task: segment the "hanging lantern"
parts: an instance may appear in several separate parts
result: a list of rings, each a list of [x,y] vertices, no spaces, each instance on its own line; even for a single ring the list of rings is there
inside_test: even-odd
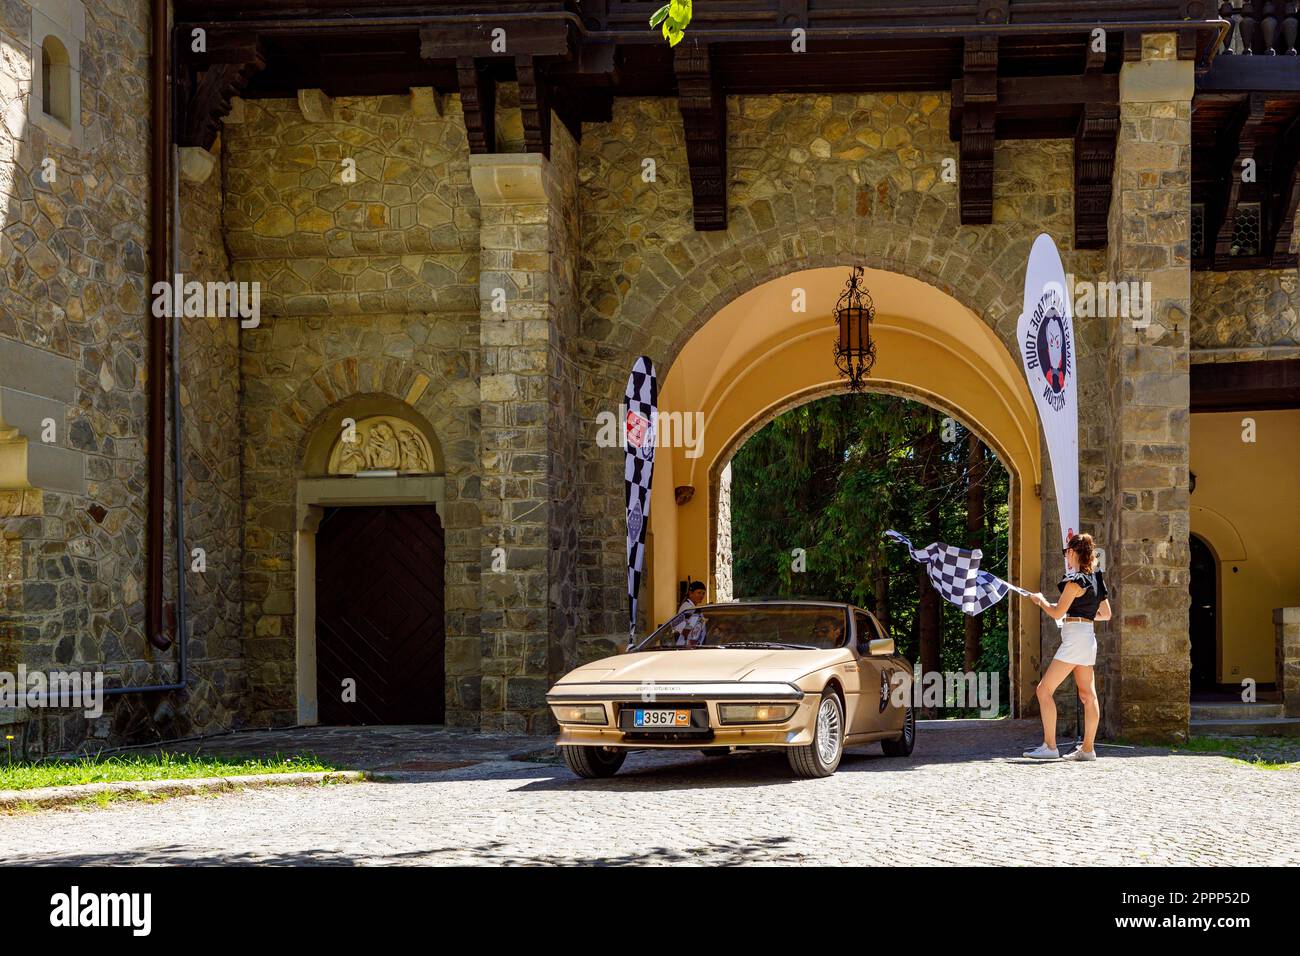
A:
[[[854,266],[846,287],[839,299],[834,311],[838,332],[834,353],[836,365],[842,376],[846,378],[851,392],[862,391],[874,365],[876,354],[875,343],[871,340],[870,324],[875,314],[873,299],[862,283],[863,267]]]

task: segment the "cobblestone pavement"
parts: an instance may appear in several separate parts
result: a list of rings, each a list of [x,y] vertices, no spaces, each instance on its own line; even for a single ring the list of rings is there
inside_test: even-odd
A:
[[[436,771],[394,771],[390,780],[316,788],[276,788],[210,797],[182,797],[160,805],[122,804],[94,810],[66,809],[0,818],[0,859],[17,864],[219,863],[242,864],[854,863],[859,864],[1300,864],[1300,770],[1262,770],[1221,756],[1171,753],[1160,748],[1103,748],[1101,760],[1091,764],[1035,763],[1017,755],[1037,739],[1034,723],[1001,721],[994,724],[921,725],[916,753],[908,760],[882,757],[878,745],[847,754],[838,774],[826,780],[792,780],[782,755],[754,754],[712,759],[693,753],[633,755],[611,781],[581,781],[555,763],[507,759],[498,742]],[[395,753],[388,766],[412,763]]]

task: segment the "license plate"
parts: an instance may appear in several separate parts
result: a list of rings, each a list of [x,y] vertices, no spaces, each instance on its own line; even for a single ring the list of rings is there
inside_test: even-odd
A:
[[[634,726],[638,728],[667,728],[690,727],[690,710],[654,709],[639,709],[634,711]]]

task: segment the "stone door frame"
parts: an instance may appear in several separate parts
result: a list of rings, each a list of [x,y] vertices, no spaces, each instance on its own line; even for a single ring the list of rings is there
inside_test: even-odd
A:
[[[435,505],[440,516],[445,516],[446,480],[444,475],[322,478],[306,478],[298,480],[296,493],[295,588],[295,646],[297,721],[299,725],[316,725],[318,721],[316,650],[316,534],[326,507],[372,506]]]

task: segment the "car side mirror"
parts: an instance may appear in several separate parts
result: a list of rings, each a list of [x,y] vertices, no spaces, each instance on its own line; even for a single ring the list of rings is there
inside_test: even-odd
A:
[[[870,654],[874,656],[886,656],[895,654],[895,643],[893,639],[889,638],[878,638],[870,641],[868,646]]]

